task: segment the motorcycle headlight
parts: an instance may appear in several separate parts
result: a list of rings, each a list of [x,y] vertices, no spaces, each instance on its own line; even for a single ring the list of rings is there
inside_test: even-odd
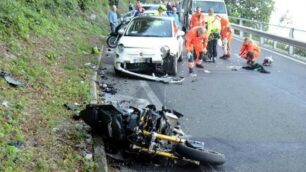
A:
[[[118,47],[118,52],[121,53],[124,51],[124,45],[123,44],[119,44]]]
[[[162,46],[160,49],[161,52],[163,57],[164,57],[168,54],[169,50],[169,47],[167,46]]]

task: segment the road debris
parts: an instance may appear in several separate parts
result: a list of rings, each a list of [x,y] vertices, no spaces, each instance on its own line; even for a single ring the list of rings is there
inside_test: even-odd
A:
[[[9,106],[9,102],[7,100],[3,100],[5,101],[2,101],[1,105],[6,108],[10,107]]]
[[[97,15],[95,14],[91,14],[89,17],[89,19],[93,21],[97,19]]]
[[[64,104],[64,107],[66,107],[66,109],[73,111],[79,110],[78,109],[80,105],[77,103],[71,103],[73,104],[69,103]]]
[[[100,53],[100,49],[96,46],[92,48],[92,52],[90,53],[95,54],[99,54]]]
[[[101,68],[103,69],[99,69],[98,74],[102,80],[108,80],[108,76],[107,78],[105,71],[108,69],[106,68]]]
[[[207,70],[204,69],[204,73],[211,73],[211,71]]]
[[[190,73],[190,77],[197,77],[197,74],[195,73]]]
[[[120,161],[124,161],[125,160],[121,153],[120,152],[116,154],[106,153],[107,156],[113,159]]]
[[[89,68],[96,69],[97,66],[91,63],[85,63],[84,66]]]
[[[267,56],[269,57],[265,57],[262,64],[264,66],[271,66],[273,61],[274,61],[272,57],[273,56]]]
[[[85,154],[85,158],[88,160],[92,160],[93,156],[93,154],[87,151],[85,151],[84,154]]]
[[[10,76],[11,75],[5,72],[0,70],[0,76],[4,78],[6,81],[6,82],[12,86],[17,87],[25,85],[20,81],[14,79]]]
[[[101,89],[103,93],[108,93],[112,95],[115,95],[117,93],[117,89],[115,87],[114,89],[114,84],[106,84],[101,82],[97,82],[97,83]]]
[[[244,69],[248,70],[252,70],[257,71],[261,73],[269,74],[270,72],[266,70],[265,69],[263,66],[257,63],[247,66],[241,67]]]
[[[7,145],[17,147],[15,148],[20,148],[24,143],[22,141],[16,140],[18,141],[14,141],[7,143]]]
[[[194,80],[193,78],[191,82],[195,82],[199,81],[196,77]]]
[[[151,75],[142,74],[138,73],[132,72],[123,68],[119,65],[118,67],[117,65],[117,70],[125,74],[132,75],[130,76],[138,77],[140,78],[149,80],[154,81],[160,82],[167,83],[179,84],[183,82],[185,78],[183,77],[174,77],[166,75],[159,77],[154,74],[154,73]]]
[[[241,69],[243,67],[241,66],[228,66],[227,68],[231,69],[233,71],[237,71]]]

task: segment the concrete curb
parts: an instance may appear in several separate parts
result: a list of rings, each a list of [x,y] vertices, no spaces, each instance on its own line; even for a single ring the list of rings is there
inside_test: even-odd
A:
[[[94,154],[93,152],[94,161],[98,164],[98,168],[94,171],[99,172],[108,172],[108,168],[105,150],[104,143],[102,137],[101,137],[97,135],[93,135],[93,146]],[[92,99],[90,103],[93,104],[98,104],[99,102],[99,100],[97,94],[97,83],[96,85],[97,77],[97,72],[99,69],[101,64],[101,60],[103,55],[104,50],[104,46],[102,45],[100,49],[100,53],[97,59],[97,69],[94,71],[91,82],[91,93]]]

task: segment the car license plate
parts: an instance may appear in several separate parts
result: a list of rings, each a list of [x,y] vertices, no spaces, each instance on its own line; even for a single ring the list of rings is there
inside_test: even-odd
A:
[[[151,62],[151,58],[134,58],[133,61],[135,63],[147,63]]]

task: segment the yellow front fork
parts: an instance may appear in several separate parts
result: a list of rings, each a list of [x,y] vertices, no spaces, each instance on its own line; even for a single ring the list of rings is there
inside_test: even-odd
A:
[[[183,139],[173,136],[169,136],[161,134],[148,132],[148,131],[143,130],[142,132],[144,136],[146,136],[155,135],[153,136],[157,139],[164,140],[177,143],[183,143],[187,140]],[[135,145],[134,144],[132,148],[135,150],[139,150],[139,151],[143,152],[160,156],[173,159],[178,159],[178,157],[171,153],[163,151],[151,151],[147,148],[142,147]],[[201,164],[198,161],[194,161],[194,160],[187,159],[183,157],[182,160],[189,162],[194,163],[198,165]]]
[[[157,133],[154,133],[157,135],[155,135],[157,139],[171,141],[169,142],[181,143],[185,142],[185,139],[182,139],[178,137],[173,136],[169,136]],[[144,136],[148,136],[152,134],[153,133],[144,130],[143,132]]]
[[[164,157],[168,158],[177,159],[178,157],[173,154],[167,152],[161,151],[156,151],[150,152],[149,149],[145,148],[135,145],[133,145],[132,149],[133,147],[133,149],[141,151],[141,152],[150,153]]]

